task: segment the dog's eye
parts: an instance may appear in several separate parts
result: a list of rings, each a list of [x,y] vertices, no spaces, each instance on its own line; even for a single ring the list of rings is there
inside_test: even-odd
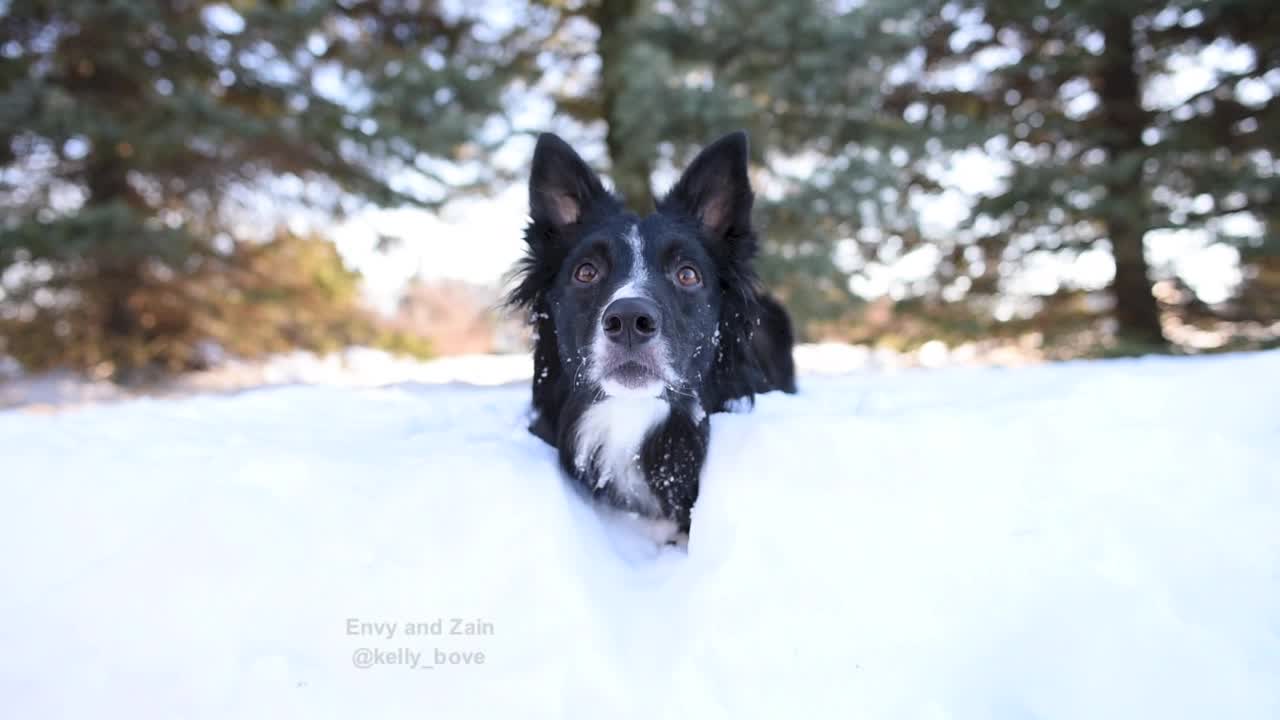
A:
[[[599,272],[595,265],[589,262],[583,262],[574,270],[574,279],[581,284],[592,284],[599,276]]]
[[[684,287],[694,287],[701,284],[701,278],[697,269],[688,265],[686,265],[679,268],[675,275],[677,282]]]

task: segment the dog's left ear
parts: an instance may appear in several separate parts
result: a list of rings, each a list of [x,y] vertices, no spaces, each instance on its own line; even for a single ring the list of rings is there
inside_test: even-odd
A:
[[[702,150],[685,171],[660,205],[660,209],[673,209],[686,213],[699,221],[712,239],[718,242],[750,234],[753,197],[748,176],[748,140],[746,132],[741,130],[724,136]]]
[[[558,231],[578,223],[594,204],[612,199],[598,177],[572,148],[555,134],[545,133],[539,136],[534,153],[529,185],[530,215],[536,221],[547,222]]]

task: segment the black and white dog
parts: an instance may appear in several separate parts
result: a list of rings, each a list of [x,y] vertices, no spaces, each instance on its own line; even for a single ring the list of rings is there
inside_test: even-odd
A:
[[[527,253],[517,267],[510,303],[531,312],[535,329],[532,432],[558,449],[562,467],[586,492],[613,507],[652,521],[669,540],[687,534],[709,438],[708,414],[751,405],[755,394],[775,390],[795,392],[791,323],[783,307],[760,291],[750,262],[758,246],[750,219],[753,197],[748,178],[747,134],[737,131],[704,148],[652,214],[642,217],[628,211],[572,149],[556,135],[543,134],[537,142],[529,185],[531,221],[526,230]]]

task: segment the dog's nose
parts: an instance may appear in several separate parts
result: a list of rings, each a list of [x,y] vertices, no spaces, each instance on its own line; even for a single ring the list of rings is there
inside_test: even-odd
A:
[[[624,344],[630,348],[643,344],[657,335],[659,330],[659,313],[657,305],[652,301],[644,298],[632,297],[615,300],[607,306],[602,318],[603,331],[611,341]]]

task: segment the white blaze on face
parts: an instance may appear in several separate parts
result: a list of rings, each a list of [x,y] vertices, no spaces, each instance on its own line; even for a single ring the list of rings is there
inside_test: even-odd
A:
[[[605,305],[606,309],[611,302],[621,299],[635,297],[644,298],[650,297],[644,289],[648,282],[648,276],[643,257],[643,239],[639,233],[637,225],[632,225],[625,238],[632,254],[632,261],[629,274],[626,280],[613,294]],[[603,307],[601,312],[603,316]]]
[[[632,225],[626,238],[629,246],[632,252],[632,261],[631,282],[641,286],[647,281],[647,274],[643,258],[643,239],[640,234],[638,229],[638,225]]]
[[[591,374],[607,397],[656,398],[661,396],[665,388],[665,382],[657,381],[639,387],[629,387],[615,380],[602,377],[600,368],[607,366],[606,359],[611,351],[610,342],[602,331],[604,311],[615,301],[627,298],[650,298],[645,289],[649,281],[644,259],[644,242],[637,225],[633,224],[624,238],[631,252],[632,260],[629,273],[626,279],[603,305],[596,323],[597,330],[592,346]],[[670,379],[671,374],[666,353],[666,343],[659,337],[654,340],[655,345],[653,349],[661,359],[662,375]]]

